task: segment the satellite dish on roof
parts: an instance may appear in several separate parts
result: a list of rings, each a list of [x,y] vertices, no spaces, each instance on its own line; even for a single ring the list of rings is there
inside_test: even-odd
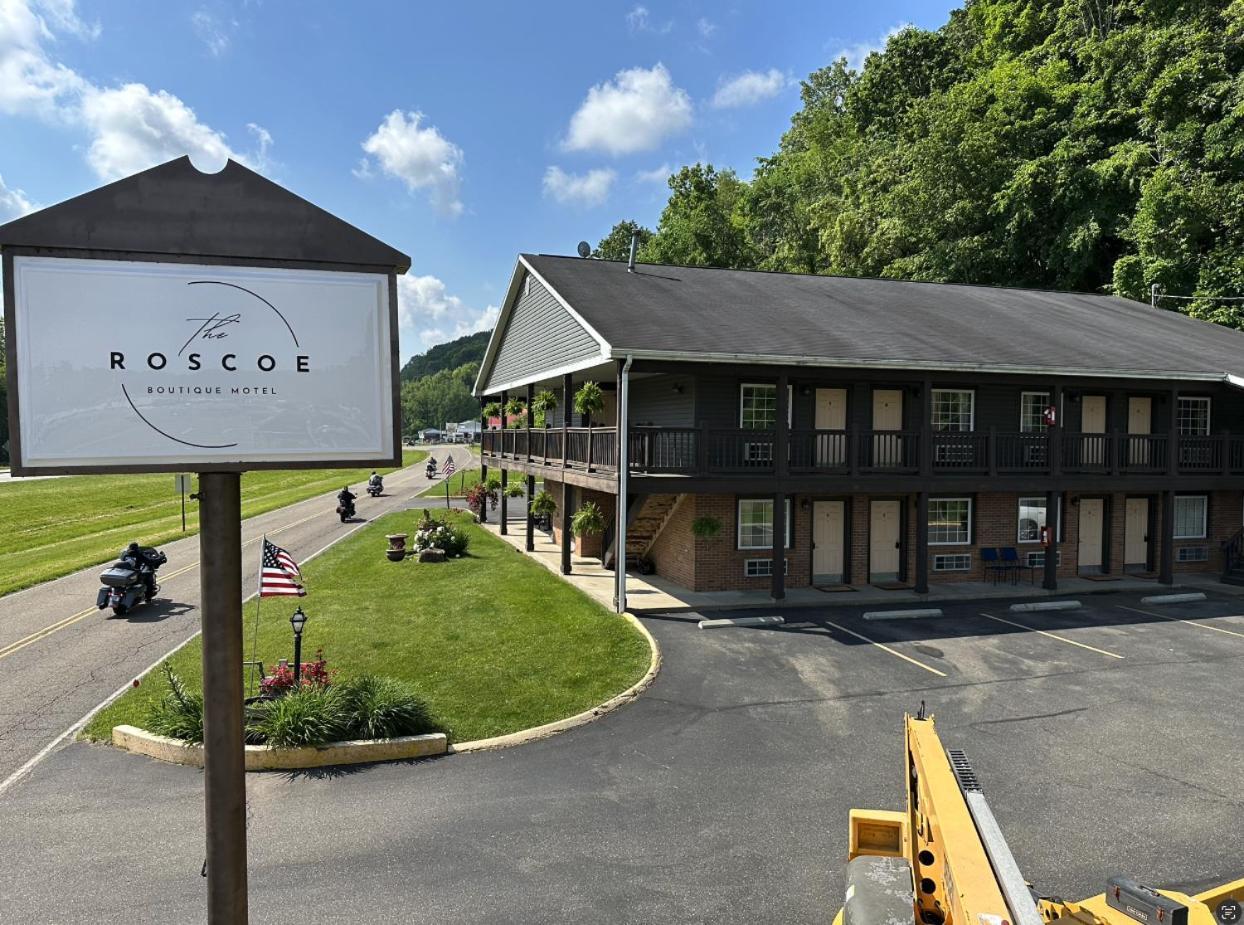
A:
[[[577,246],[577,253],[582,258],[588,258],[591,254],[591,247],[587,241],[580,241]]]

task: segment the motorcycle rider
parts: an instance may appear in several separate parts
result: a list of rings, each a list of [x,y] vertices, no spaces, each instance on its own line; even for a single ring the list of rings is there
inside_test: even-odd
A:
[[[437,461],[434,456],[429,456],[426,466],[425,474],[428,479],[434,478],[437,471]]]
[[[121,554],[120,561],[127,563],[138,573],[146,588],[146,598],[149,602],[154,596],[156,592],[154,564],[137,542],[131,542]]]
[[[345,486],[337,497],[338,501],[345,509],[353,509],[356,496],[350,492],[349,486]]]
[[[368,482],[369,488],[374,488],[380,491],[383,487],[382,477],[377,472],[372,471]]]

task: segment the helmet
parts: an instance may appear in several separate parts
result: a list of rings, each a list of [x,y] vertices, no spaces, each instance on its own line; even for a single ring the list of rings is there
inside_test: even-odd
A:
[[[136,542],[130,542],[126,549],[127,553],[133,554],[137,555],[140,551],[140,545]]]

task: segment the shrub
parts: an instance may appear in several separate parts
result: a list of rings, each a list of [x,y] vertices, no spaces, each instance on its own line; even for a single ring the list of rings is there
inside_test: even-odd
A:
[[[530,500],[531,507],[533,515],[550,517],[556,512],[557,504],[552,494],[545,490],[541,490]]]
[[[151,707],[146,721],[147,729],[153,733],[200,744],[203,740],[203,694],[190,691],[172,670],[170,664],[165,662],[163,669],[169,688],[168,693]]]
[[[325,685],[331,683],[331,674],[326,665],[326,661],[321,650],[317,650],[315,661],[302,663],[299,680],[300,686]],[[282,694],[294,688],[294,673],[291,665],[278,665],[274,673],[261,681],[260,690],[262,695],[271,696]]]
[[[467,490],[465,497],[470,509],[479,515],[484,505],[490,503],[494,509],[498,499],[498,493],[496,487],[491,486],[494,480],[490,478],[487,482],[477,483]]]
[[[394,679],[372,675],[366,675],[340,682],[337,688],[343,700],[349,738],[360,739],[379,739],[422,734],[438,730],[425,704],[410,686]]]
[[[583,504],[574,514],[571,521],[572,532],[577,536],[588,536],[601,534],[605,528],[605,521],[602,511],[596,503],[590,501]]]
[[[423,520],[418,524],[412,543],[414,549],[419,552],[429,548],[443,549],[448,557],[455,557],[462,555],[469,545],[469,535],[463,530],[441,519],[432,517],[429,511],[425,510]]]
[[[694,519],[691,524],[691,531],[696,537],[709,538],[717,536],[722,531],[722,525],[720,520],[711,516],[702,516]]]
[[[248,737],[276,747],[316,746],[341,739],[348,731],[348,714],[343,696],[338,687],[325,685],[309,685],[289,692],[284,696],[258,703],[251,709],[252,717],[247,726]]]

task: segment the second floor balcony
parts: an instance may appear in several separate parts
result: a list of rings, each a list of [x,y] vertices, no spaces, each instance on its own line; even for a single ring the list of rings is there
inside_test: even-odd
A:
[[[924,475],[1087,474],[1106,476],[1189,474],[1244,475],[1244,436],[1221,434],[1195,436],[1160,434],[970,431],[862,431],[793,429],[789,431],[786,470],[791,474],[843,475],[896,474]],[[629,428],[628,467],[635,474],[699,476],[775,473],[776,432],[733,428],[640,426]],[[602,472],[617,472],[618,444],[615,427],[493,430],[482,434],[483,457]]]

